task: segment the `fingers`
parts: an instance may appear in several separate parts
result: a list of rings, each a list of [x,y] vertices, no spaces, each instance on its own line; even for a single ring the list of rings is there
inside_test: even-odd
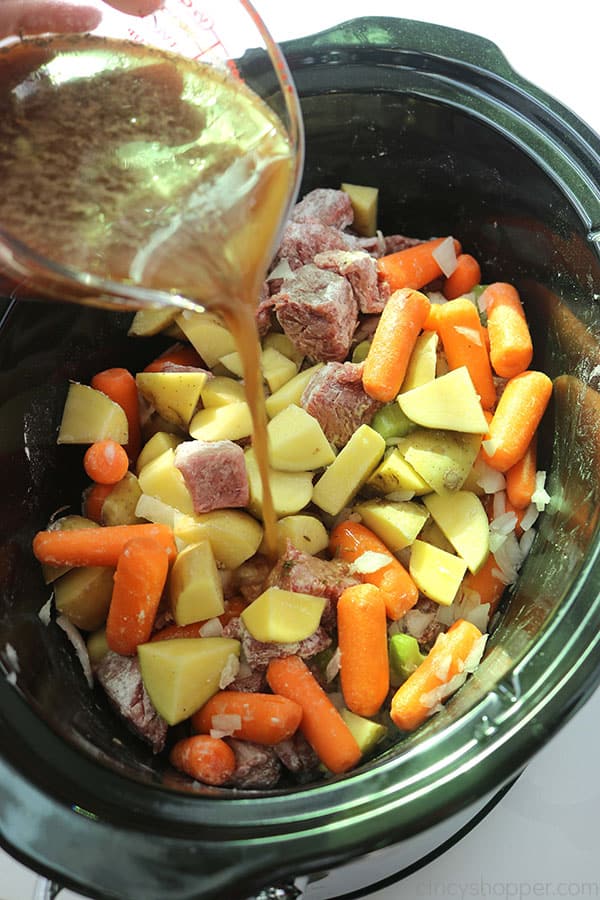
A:
[[[37,0],[3,0],[0,4],[0,37],[7,35],[16,35],[21,33],[38,34],[51,31],[62,32],[82,32],[95,29],[101,20],[101,13],[90,7],[81,6],[75,7],[52,1],[41,3]]]
[[[140,16],[145,16],[157,10],[162,4],[162,0],[104,0],[107,4],[123,12]]]

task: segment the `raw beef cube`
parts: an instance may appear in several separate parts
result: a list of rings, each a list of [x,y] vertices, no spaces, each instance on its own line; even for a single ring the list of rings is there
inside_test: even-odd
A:
[[[268,788],[277,785],[281,772],[281,766],[275,751],[271,747],[257,744],[253,742],[227,738],[226,741],[234,751],[236,762],[236,769],[228,781],[228,785],[240,788]]]
[[[340,229],[344,229],[351,225],[354,218],[353,210],[349,195],[343,191],[329,188],[317,188],[305,195],[303,199],[297,203],[292,211],[291,218],[292,222],[315,222]]]
[[[242,448],[232,441],[209,441],[195,440],[182,443],[176,448],[174,461],[176,466],[182,474],[192,497],[194,509],[197,514],[218,509],[247,506],[249,499],[249,490],[247,472]]]
[[[302,733],[298,731],[290,738],[277,744],[273,748],[284,767],[294,774],[299,782],[303,783],[313,780],[317,775],[319,760],[316,754]]]
[[[329,441],[339,448],[345,445],[360,425],[369,423],[381,403],[368,396],[362,387],[362,364],[331,362],[312,376],[302,395],[301,404],[304,409],[317,419]]]
[[[242,647],[242,656],[252,670],[259,671],[265,670],[272,659],[293,655],[297,655],[304,659],[308,659],[326,649],[331,645],[331,637],[321,626],[307,638],[301,641],[290,643],[262,642],[252,637],[241,619],[233,618],[225,627],[223,632],[224,636],[240,640]]]
[[[322,361],[341,360],[347,356],[358,320],[357,305],[350,285],[346,279],[336,273],[321,269],[314,265],[306,265],[297,271],[293,277],[285,280],[281,291],[274,299],[277,318],[281,326],[300,351],[313,359]]]
[[[379,286],[376,260],[364,251],[350,251],[332,250],[317,254],[314,259],[314,264],[323,269],[331,270],[347,278],[352,288],[360,313],[379,313],[383,310],[389,292],[381,292]]]
[[[288,223],[284,231],[282,239],[277,255],[277,260],[286,259],[293,271],[303,265],[312,262],[316,254],[327,250],[340,249],[355,249],[359,246],[357,237],[343,233],[339,229],[313,222],[300,223],[292,221]]]

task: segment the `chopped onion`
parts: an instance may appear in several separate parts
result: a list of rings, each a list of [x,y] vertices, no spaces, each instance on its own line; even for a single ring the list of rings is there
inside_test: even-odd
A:
[[[468,675],[474,672],[479,664],[483,655],[487,641],[488,635],[483,633],[480,638],[478,638],[464,662],[464,670]]]
[[[341,666],[341,650],[338,646],[328,663],[325,670],[325,679],[328,684],[337,676]]]
[[[435,620],[441,624],[448,627],[453,624],[457,617],[456,604],[454,603],[448,606],[444,606],[440,605],[435,615]]]
[[[497,439],[490,439],[482,441],[482,446],[488,456],[492,457],[500,445],[500,441]]]
[[[221,738],[233,735],[235,732],[240,730],[242,725],[241,716],[237,714],[216,714],[211,717],[211,723],[210,736],[216,738]]]
[[[228,657],[222,670],[219,682],[219,688],[223,690],[234,681],[240,672],[240,661],[236,654],[231,653]]]
[[[16,686],[17,682],[17,673],[14,671],[10,671],[6,673],[6,678],[7,682],[13,686]]]
[[[4,655],[7,662],[16,673],[20,673],[20,665],[17,652],[11,643],[6,642],[4,649]]]
[[[40,609],[38,613],[38,617],[45,626],[49,625],[51,618],[51,612],[53,599],[53,595],[51,595],[44,605]]]
[[[481,312],[485,313],[489,304],[489,297],[486,297],[486,292],[484,289],[477,298],[477,306]]]
[[[521,519],[520,525],[524,533],[525,532],[529,531],[539,516],[539,511],[534,503],[530,503]]]
[[[350,565],[351,572],[361,574],[369,574],[378,571],[386,566],[390,564],[390,555],[373,551],[366,551]]]
[[[414,609],[408,611],[404,617],[404,626],[407,633],[418,639],[423,635],[428,627],[433,621],[435,617],[435,612],[431,613],[427,613]]]
[[[498,516],[493,518],[490,524],[490,531],[506,535],[515,529],[517,522],[517,517],[515,513],[511,511],[512,512],[505,512]]]
[[[519,568],[522,562],[523,558],[518,542],[514,533],[510,533],[506,538],[502,545],[494,552],[494,557],[502,576],[500,580],[507,584],[513,584],[516,580]]]
[[[291,277],[293,273],[287,258],[282,258],[277,264],[271,272],[267,276],[266,280],[269,281],[282,278],[283,279]]]
[[[408,490],[397,490],[389,493],[385,495],[385,500],[392,502],[403,502],[411,500],[414,496],[414,491]]]
[[[535,529],[531,528],[524,532],[519,542],[519,546],[524,559],[529,552],[533,543],[536,534]]]
[[[454,330],[465,337],[472,343],[478,346],[482,346],[481,336],[479,332],[474,329],[462,326],[454,326]]]
[[[460,593],[460,598],[457,604],[460,610],[460,615],[464,617],[472,610],[481,604],[481,597],[478,592],[472,589],[463,587]]]
[[[490,532],[489,541],[489,549],[492,554],[495,554],[506,540],[506,534],[495,532]]]
[[[490,604],[486,603],[484,604],[480,604],[469,611],[464,617],[468,621],[477,627],[481,632],[485,632],[487,630],[489,618]]]
[[[437,678],[442,682],[447,682],[449,672],[452,662],[452,653],[447,653],[441,656],[432,656],[432,669]]]
[[[538,471],[536,474],[536,486],[531,498],[532,503],[534,503],[538,511],[542,512],[550,501],[550,495],[546,492],[545,487],[546,471]]]
[[[421,695],[420,700],[421,704],[429,709],[429,714],[431,715],[440,709],[443,701],[462,686],[466,679],[466,673],[461,671],[457,674],[448,682]]]
[[[219,619],[217,617],[209,619],[200,629],[199,633],[201,637],[221,637],[223,634],[223,626]]]
[[[505,513],[506,509],[506,495],[504,491],[501,491],[494,493],[493,501],[492,518],[495,519],[499,517]]]
[[[432,252],[432,255],[440,267],[444,275],[448,278],[455,271],[457,264],[457,259],[454,244],[454,239],[449,236],[442,241]]]
[[[145,494],[141,494],[135,508],[135,516],[146,520],[156,524],[163,524],[173,529],[177,512],[175,508],[167,504],[155,497]]]
[[[447,299],[442,292],[436,291],[427,292],[427,296],[431,304],[440,305],[447,303]]]
[[[486,494],[495,494],[505,490],[506,482],[504,474],[494,469],[483,460],[480,459],[476,461],[474,468],[476,475],[476,484],[481,487]]]
[[[80,662],[89,687],[93,688],[93,676],[87,648],[83,639],[79,631],[70,621],[65,615],[59,615],[56,620],[56,624],[64,631],[75,650],[77,656]]]

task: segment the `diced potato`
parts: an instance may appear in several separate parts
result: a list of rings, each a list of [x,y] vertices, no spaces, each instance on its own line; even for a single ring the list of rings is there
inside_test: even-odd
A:
[[[173,530],[176,519],[182,515],[176,508],[163,502],[156,497],[142,493],[139,498],[136,508],[136,515],[141,519],[157,524],[164,524]]]
[[[463,366],[398,396],[398,402],[405,415],[418,424],[429,428],[444,429],[460,432],[484,434],[488,431],[488,424],[479,399],[468,372],[467,368]]]
[[[137,524],[141,521],[136,514],[136,507],[142,492],[137,478],[133,473],[127,472],[123,478],[113,488],[103,502],[101,516],[103,525],[110,526]]]
[[[385,452],[385,440],[369,426],[364,424],[360,426],[317,482],[313,490],[312,499],[315,504],[331,515],[337,515],[352,499],[371,475]]]
[[[244,400],[218,407],[202,409],[197,412],[192,419],[189,426],[189,432],[192,438],[200,440],[211,441],[227,440],[236,441],[251,435],[253,429],[250,408]]]
[[[218,690],[222,672],[231,655],[239,656],[241,644],[237,640],[221,637],[181,638],[145,643],[137,648],[143,682],[154,706],[158,712],[171,726],[191,716]]]
[[[209,541],[218,565],[231,570],[235,569],[257,552],[263,537],[263,529],[259,522],[245,511],[233,509],[222,509],[194,516],[181,516],[175,519],[174,534],[177,539],[187,544],[205,540]]]
[[[311,500],[312,490],[312,474],[308,472],[285,472],[269,468],[269,481],[273,503],[276,515],[280,517],[296,514],[306,507]],[[263,488],[257,461],[253,449],[248,449],[245,453],[246,468],[249,482],[250,497],[249,508],[252,513],[258,517],[262,517]]]
[[[56,609],[65,616],[77,627],[86,631],[93,631],[101,627],[106,619],[112,596],[114,569],[105,567],[82,567],[73,569],[53,583]]]
[[[144,444],[136,462],[136,471],[138,475],[142,468],[169,449],[173,450],[182,442],[183,438],[175,434],[168,433],[163,431],[158,431]]]
[[[262,341],[262,345],[264,350],[271,347],[275,349],[282,354],[295,363],[297,368],[301,365],[304,358],[303,353],[298,349],[294,343],[286,334],[272,331],[268,333]]]
[[[219,358],[219,363],[225,367],[230,372],[231,372],[239,378],[243,378],[243,366],[241,356],[237,351],[233,351]]]
[[[481,435],[429,429],[418,429],[408,437],[400,440],[397,446],[398,450],[413,469],[438,493],[459,490],[467,477],[476,458],[481,444]]]
[[[72,382],[69,387],[57,440],[57,444],[90,444],[101,440],[110,439],[125,446],[128,441],[128,425],[126,416],[122,408],[105,394],[89,386]]]
[[[266,398],[265,405],[268,417],[272,418],[279,412],[292,404],[299,405],[303,393],[307,385],[315,373],[323,367],[323,362],[318,364],[300,372],[279,389]]]
[[[278,551],[281,555],[285,552],[288,540],[296,549],[314,555],[327,548],[329,541],[328,533],[321,521],[313,515],[296,515],[286,516],[278,520],[277,526]],[[266,552],[263,540],[260,550]]]
[[[219,616],[224,610],[223,591],[214,556],[210,543],[206,540],[188,546],[178,554],[172,567],[169,579],[169,594],[171,607],[175,621],[179,626]]]
[[[363,756],[371,752],[377,744],[385,738],[387,734],[387,729],[384,725],[356,714],[345,708],[339,713],[355,739]]]
[[[448,553],[421,540],[415,540],[412,545],[409,567],[410,574],[418,588],[427,597],[441,605],[447,606],[451,605],[457,593],[467,568],[465,561],[459,557]]]
[[[187,433],[187,429],[181,429],[181,427],[172,421],[166,420],[155,411],[151,411],[149,416],[142,421],[142,438],[144,442],[148,442],[156,433],[168,433],[180,438]]]
[[[396,553],[413,543],[428,518],[428,511],[420,504],[409,501],[394,502],[374,500],[359,505],[356,510],[361,514],[364,524],[378,536],[392,552]]]
[[[487,515],[481,501],[474,493],[466,491],[458,491],[451,494],[430,494],[424,499],[425,505],[444,534],[451,543],[456,551],[465,561],[470,571],[476,574],[486,561],[489,553],[489,525]]]
[[[243,383],[227,376],[215,376],[207,381],[201,393],[201,397],[202,403],[205,408],[211,408],[223,406],[231,403],[240,402],[245,400],[245,392]]]
[[[192,498],[181,473],[174,464],[174,450],[169,449],[143,467],[138,476],[139,485],[143,493],[153,496],[183,513],[193,515],[194,511]]]
[[[96,522],[83,516],[73,515],[67,515],[56,520],[49,526],[48,530],[75,530],[100,527]],[[42,567],[42,572],[45,584],[49,584],[55,581],[67,572],[71,570],[72,566],[55,566],[44,564]]]
[[[173,323],[180,313],[180,310],[174,306],[172,307],[165,307],[158,309],[145,309],[137,311],[133,319],[128,332],[128,336],[152,336],[157,334],[168,328]]]
[[[261,362],[262,373],[271,393],[275,392],[292,379],[298,373],[298,365],[291,359],[286,356],[274,347],[268,347],[262,351]]]
[[[425,331],[417,338],[402,385],[400,393],[405,393],[431,381],[436,377],[436,371],[438,336],[436,332],[430,331]]]
[[[95,631],[88,636],[86,643],[87,652],[92,666],[97,665],[110,650],[106,637],[106,630],[104,627]]]
[[[419,536],[420,540],[433,545],[451,554],[455,554],[455,549],[445,536],[434,520],[431,517],[426,523]]]
[[[368,480],[368,484],[383,494],[387,494],[399,491],[411,491],[416,495],[421,495],[431,492],[431,487],[404,458],[397,448],[388,454]]]
[[[202,390],[208,378],[206,372],[141,372],[136,377],[136,383],[139,391],[162,417],[173,422],[182,428],[186,429],[199,403]]]
[[[269,457],[271,465],[276,469],[293,472],[300,471],[311,471],[331,464],[335,458],[335,453],[317,420],[301,407],[292,405],[284,409],[271,419],[267,427],[269,443]]]
[[[377,219],[378,189],[370,186],[342,183],[341,189],[349,195],[352,204],[354,215],[353,228],[359,235],[369,237],[376,235]]]
[[[236,350],[235,342],[231,333],[225,326],[220,318],[215,314],[207,312],[198,312],[184,311],[179,316],[176,321],[190,342],[202,358],[208,367],[212,369],[221,357]]]
[[[313,634],[319,625],[320,619],[326,604],[326,599],[306,594],[293,592],[276,587],[269,587],[241,613],[241,619],[252,636],[258,641],[280,643],[292,643],[303,640]]]

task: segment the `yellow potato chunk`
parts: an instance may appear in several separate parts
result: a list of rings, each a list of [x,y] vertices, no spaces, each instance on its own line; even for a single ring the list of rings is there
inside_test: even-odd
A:
[[[57,440],[57,444],[88,444],[107,439],[111,439],[124,446],[128,441],[128,425],[126,416],[122,408],[105,394],[89,386],[72,382],[69,387]]]
[[[280,555],[285,552],[288,540],[297,550],[314,555],[327,548],[329,541],[328,533],[321,521],[314,516],[301,514],[286,516],[277,521],[277,544]],[[266,551],[266,547],[261,546],[261,551]]]
[[[105,622],[112,597],[114,569],[105,567],[82,567],[73,569],[54,582],[54,592],[56,609],[80,629],[87,631],[95,631]]]
[[[231,333],[225,326],[219,316],[213,313],[184,311],[178,317],[176,322],[190,342],[202,358],[208,367],[212,369],[221,357],[236,350],[235,342]]]
[[[136,507],[142,492],[137,478],[133,473],[127,472],[123,478],[113,488],[103,502],[101,516],[103,525],[110,526],[137,524],[141,521],[136,514]]]
[[[276,391],[266,398],[265,405],[268,417],[272,418],[279,412],[292,404],[299,405],[303,393],[307,385],[315,373],[324,366],[322,362],[300,372],[280,388]]]
[[[264,349],[261,356],[261,365],[263,376],[268,386],[271,393],[275,392],[292,379],[298,373],[298,366],[294,360],[288,357],[272,346]]]
[[[177,435],[163,431],[159,431],[153,434],[143,447],[136,461],[136,472],[137,474],[149,463],[155,459],[167,450],[173,450],[181,443],[183,439]]]
[[[369,237],[374,236],[376,232],[377,222],[378,189],[370,186],[347,183],[342,183],[341,188],[350,198],[354,214],[353,228],[359,235]]]
[[[379,537],[394,554],[412,544],[428,518],[428,511],[420,504],[409,501],[394,502],[374,500],[359,505],[356,510],[361,514],[363,523]]]
[[[136,377],[136,384],[139,391],[163,418],[174,423],[183,429],[186,429],[199,403],[202,390],[207,380],[207,374],[203,372],[141,372]]]
[[[267,427],[269,443],[269,459],[273,468],[288,472],[310,471],[327,466],[335,460],[335,453],[317,420],[301,407],[293,405],[285,408],[270,420]]]
[[[258,641],[280,643],[294,643],[309,637],[318,627],[326,602],[325,598],[290,591],[275,587],[269,587],[241,613],[241,619],[252,636]]]
[[[180,313],[177,307],[166,307],[159,309],[144,309],[136,312],[128,331],[128,336],[150,336],[158,334],[173,324]]]
[[[89,635],[86,642],[86,646],[89,658],[92,665],[98,664],[101,660],[109,651],[106,635],[106,631],[104,627],[95,631]]]
[[[362,424],[339,453],[335,460],[325,471],[314,487],[312,495],[313,502],[330,515],[337,515],[352,499],[371,475],[385,452],[385,439],[368,425]]]
[[[373,750],[376,745],[387,736],[387,728],[383,725],[370,719],[363,717],[344,708],[339,713],[355,739],[363,756]]]
[[[183,513],[191,515],[194,513],[193,501],[182,474],[174,464],[174,449],[168,449],[148,464],[139,472],[138,480],[142,493],[155,497]]]
[[[219,637],[181,638],[145,643],[137,648],[143,682],[154,706],[158,712],[171,726],[191,716],[218,690],[221,675],[231,655],[239,656],[241,644],[237,640]]]
[[[262,341],[262,345],[264,350],[271,347],[275,349],[280,353],[287,357],[295,363],[298,370],[304,358],[303,352],[299,350],[291,339],[286,334],[277,332],[269,332]]]
[[[289,516],[297,513],[310,503],[312,492],[312,474],[308,472],[287,472],[269,468],[269,483],[275,512],[278,517]],[[250,497],[249,508],[254,515],[262,518],[263,488],[257,461],[253,450],[249,449],[244,453],[248,477]]]
[[[405,415],[414,422],[422,426],[434,429],[444,429],[460,432],[485,434],[489,428],[481,404],[470,377],[467,368],[463,366],[398,396],[398,402]]]
[[[197,412],[192,419],[189,426],[189,432],[192,438],[200,440],[210,441],[229,440],[235,441],[250,436],[253,430],[251,414],[248,404],[244,401],[230,403],[222,406],[202,409]]]
[[[217,564],[227,569],[235,569],[257,552],[263,537],[263,528],[252,516],[242,510],[232,509],[223,509],[193,516],[180,516],[175,518],[173,527],[175,538],[185,544],[195,543],[205,540],[209,541]]]
[[[467,491],[460,491],[450,494],[430,494],[423,500],[433,518],[456,551],[465,561],[470,571],[476,574],[486,561],[489,553],[489,525],[487,515],[481,501],[474,493]]]
[[[201,393],[201,397],[202,403],[205,408],[213,408],[227,405],[232,403],[245,401],[245,392],[243,383],[227,376],[215,376],[207,381]]]
[[[220,615],[224,610],[223,591],[214,556],[210,543],[206,540],[188,546],[179,552],[172,567],[169,579],[169,594],[172,612],[177,624],[184,625]]]
[[[400,393],[405,393],[433,380],[436,375],[437,353],[438,337],[437,333],[432,331],[425,331],[417,338],[401,388]]]
[[[451,605],[457,593],[467,568],[466,564],[462,558],[448,553],[421,540],[415,540],[412,545],[409,567],[410,574],[419,590],[432,600],[443,606]]]
[[[397,448],[390,453],[376,469],[368,480],[368,484],[382,493],[386,494],[404,490],[411,491],[416,495],[421,495],[431,492],[431,487],[415,470],[405,459]]]
[[[85,517],[76,515],[67,515],[56,520],[48,526],[48,530],[75,530],[100,527],[96,522]],[[54,582],[72,568],[71,566],[55,566],[44,564],[42,570],[44,581],[47,584]]]
[[[165,503],[156,497],[146,494],[141,494],[136,507],[136,514],[138,518],[158,524],[164,524],[173,529],[176,518],[182,515],[176,508]]]
[[[478,454],[481,443],[481,434],[469,434],[431,429],[418,429],[398,442],[397,449],[406,461],[433,490],[439,493],[459,490],[467,477]]]

